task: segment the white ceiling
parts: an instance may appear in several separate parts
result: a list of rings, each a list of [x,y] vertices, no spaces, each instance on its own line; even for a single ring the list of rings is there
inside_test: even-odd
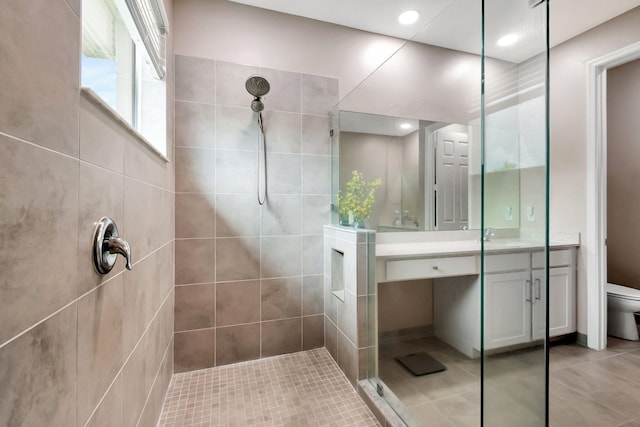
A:
[[[415,119],[407,119],[395,117],[347,111],[340,111],[339,122],[339,127],[340,131],[402,137],[418,130],[419,125],[419,121]],[[406,128],[401,127],[404,124]]]
[[[283,0],[231,0],[239,3],[332,23],[367,31],[472,53],[480,53],[480,0]],[[543,50],[544,13],[540,10],[532,12],[528,6],[528,0],[490,0],[485,5],[485,26],[487,30],[485,51],[488,56],[515,62],[520,62]],[[629,10],[640,5],[640,0],[555,0],[550,3],[550,44],[554,46]],[[399,13],[412,9],[421,12],[420,21],[410,26],[403,26],[396,21]],[[500,48],[495,43],[499,37],[513,31],[520,33],[522,41],[510,48]]]

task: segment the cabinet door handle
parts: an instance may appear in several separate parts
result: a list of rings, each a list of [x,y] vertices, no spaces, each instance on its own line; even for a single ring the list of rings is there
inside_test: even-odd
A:
[[[440,268],[436,265],[434,265],[432,266],[433,270],[437,270]]]
[[[535,279],[535,299],[537,300],[541,300],[541,279]]]
[[[526,280],[525,283],[525,301],[527,302],[531,302],[532,300],[532,289],[531,282],[530,280]]]

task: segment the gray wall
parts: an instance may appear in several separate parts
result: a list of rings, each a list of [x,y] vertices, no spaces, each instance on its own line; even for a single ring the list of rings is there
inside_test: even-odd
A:
[[[607,269],[608,281],[640,289],[640,265],[637,258],[640,251],[640,229],[634,221],[635,213],[640,210],[640,188],[637,184],[640,180],[640,122],[637,115],[640,110],[640,59],[607,71],[607,225]]]
[[[173,289],[173,165],[163,160],[108,115],[80,94],[80,0],[37,2],[10,0],[0,3],[0,82],[0,322],[0,383],[3,389],[0,404],[0,425],[63,426],[85,425],[150,426],[156,424],[172,372]],[[121,259],[111,274],[99,277],[93,270],[90,244],[94,223],[103,216],[112,216],[133,249],[133,271],[125,271]],[[169,65],[168,97],[172,104],[172,69]],[[170,158],[173,130],[168,129]],[[171,1],[166,6],[171,17]]]
[[[322,225],[329,222],[330,187],[329,108],[337,102],[338,84],[336,79],[264,68],[250,67],[227,62],[176,55],[176,267],[175,371],[187,371],[323,346],[323,248]],[[252,74],[261,74],[270,81],[271,91],[263,99],[265,105],[264,118],[268,158],[268,201],[259,207],[256,194],[256,148],[258,140],[256,117],[249,107],[252,97],[245,91],[245,80]]]

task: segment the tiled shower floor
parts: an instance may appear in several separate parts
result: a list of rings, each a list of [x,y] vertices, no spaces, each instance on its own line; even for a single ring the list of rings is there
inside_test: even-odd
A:
[[[159,426],[323,426],[380,426],[325,348],[308,351],[174,375],[164,405]]]

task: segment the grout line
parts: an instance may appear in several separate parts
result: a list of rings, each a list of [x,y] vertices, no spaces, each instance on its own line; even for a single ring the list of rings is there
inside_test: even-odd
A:
[[[60,155],[69,159],[79,161],[79,157],[75,157],[73,156],[47,147],[21,138],[16,136],[11,135],[0,131],[0,136],[3,136],[17,142],[21,142],[31,146],[37,148],[44,150],[50,153]]]

